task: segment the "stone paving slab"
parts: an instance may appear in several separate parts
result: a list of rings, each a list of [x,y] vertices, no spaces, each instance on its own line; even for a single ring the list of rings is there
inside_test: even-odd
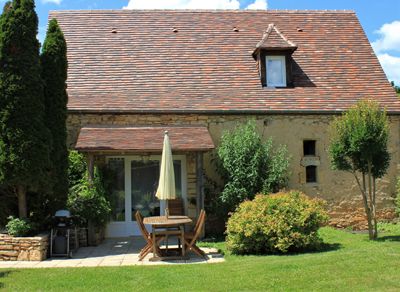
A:
[[[222,255],[214,248],[201,248],[207,254],[207,259],[203,259],[192,253],[189,254],[189,259],[185,260],[157,261],[148,261],[152,256],[151,252],[142,262],[138,260],[139,253],[141,249],[145,244],[144,240],[140,237],[131,237],[127,238],[111,238],[107,239],[100,245],[96,247],[82,247],[70,258],[53,258],[42,261],[0,261],[0,268],[51,268],[84,267],[97,267],[149,265],[165,265],[188,264],[220,263],[225,261]],[[168,245],[172,248],[174,245]]]

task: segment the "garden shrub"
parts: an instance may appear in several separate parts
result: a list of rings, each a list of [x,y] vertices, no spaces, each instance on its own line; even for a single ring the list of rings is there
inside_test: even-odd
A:
[[[250,121],[246,124],[237,126],[233,131],[228,131],[223,134],[220,145],[217,150],[217,170],[221,176],[225,184],[220,197],[221,201],[225,206],[226,212],[233,211],[237,205],[247,199],[253,199],[256,193],[263,193],[276,192],[287,185],[289,170],[289,159],[286,146],[273,147],[273,143],[271,139],[264,143],[256,130],[256,125],[255,121]]]
[[[396,193],[395,206],[396,204],[395,208],[397,215],[399,215],[400,217],[400,177],[397,178],[396,187]]]
[[[7,231],[9,235],[19,237],[28,236],[31,232],[33,228],[28,219],[23,218],[25,219],[16,218],[12,216],[8,216],[9,221],[6,226]]]
[[[325,202],[319,199],[310,199],[304,194],[298,191],[290,191],[267,195],[257,195],[254,200],[241,203],[228,221],[227,226],[227,247],[232,253],[239,254],[256,254],[273,253],[277,252],[282,253],[297,251],[308,250],[316,248],[322,243],[322,239],[318,236],[318,229],[327,222],[328,218],[327,214],[324,208]]]
[[[102,183],[102,179],[99,171],[95,167],[95,174],[92,182],[89,181],[87,175],[82,179],[75,186],[71,187],[68,199],[68,208],[74,216],[77,216],[79,226],[86,227],[89,222],[90,222],[97,227],[103,227],[108,222],[111,211],[110,203],[106,197],[106,192]]]

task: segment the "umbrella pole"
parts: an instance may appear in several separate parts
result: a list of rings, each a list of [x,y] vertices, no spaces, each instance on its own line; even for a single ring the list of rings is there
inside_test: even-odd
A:
[[[169,214],[169,209],[168,200],[166,200],[165,215],[168,220]]]

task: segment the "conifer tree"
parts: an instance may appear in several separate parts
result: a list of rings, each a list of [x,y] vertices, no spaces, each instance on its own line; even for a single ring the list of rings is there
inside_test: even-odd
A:
[[[45,109],[45,121],[51,133],[53,142],[50,156],[52,161],[51,178],[53,182],[52,201],[55,208],[61,208],[65,206],[68,192],[68,179],[67,175],[68,163],[68,153],[66,144],[67,132],[66,126],[67,112],[67,101],[68,101],[66,89],[67,69],[67,48],[65,39],[56,19],[52,19],[49,23],[45,40],[43,45],[41,58],[42,70],[42,76],[44,83]]]
[[[43,84],[41,76],[39,49],[39,43],[37,39],[38,19],[34,9],[35,5],[33,0],[14,0],[7,3],[0,18],[0,184],[5,185],[13,189],[18,198],[19,217],[27,217],[28,213],[27,206],[27,191],[35,191],[48,185],[47,181],[50,162],[49,153],[51,138],[50,133],[44,122],[44,103]]]

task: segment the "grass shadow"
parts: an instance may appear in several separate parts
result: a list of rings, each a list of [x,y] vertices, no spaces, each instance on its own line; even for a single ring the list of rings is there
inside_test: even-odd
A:
[[[0,271],[0,289],[3,289],[5,285],[4,284],[2,281],[2,278],[8,277],[7,276],[11,273],[13,272],[9,271],[5,270],[7,271]]]
[[[290,251],[286,253],[274,253],[274,255],[279,255],[286,256],[295,255],[321,253],[329,252],[338,250],[342,248],[342,245],[339,243],[323,243],[318,246],[319,247],[300,250]]]
[[[317,252],[315,253],[323,252],[327,252],[334,251],[338,250],[342,248],[342,244],[338,243],[322,243],[320,247],[314,251],[310,251],[313,252]]]
[[[343,246],[339,243],[322,243],[316,248],[311,248],[299,250],[289,250],[289,251],[285,253],[279,252],[252,253],[238,254],[227,252],[227,254],[237,256],[262,256],[260,257],[267,256],[281,256],[285,257],[289,256],[295,256],[307,254],[316,254],[329,252],[338,250],[342,248]]]
[[[381,242],[391,241],[392,242],[400,241],[400,235],[395,235],[389,236],[389,235],[387,236],[382,236],[377,238],[376,241]]]

